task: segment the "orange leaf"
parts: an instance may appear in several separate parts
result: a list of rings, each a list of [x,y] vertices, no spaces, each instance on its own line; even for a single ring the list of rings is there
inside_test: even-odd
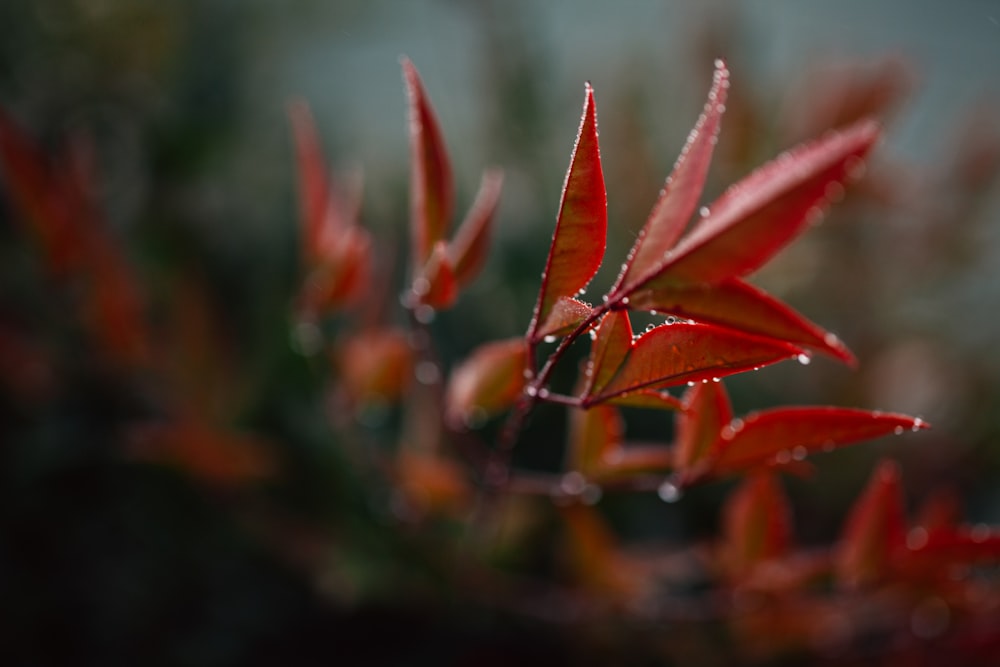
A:
[[[457,426],[470,424],[507,409],[521,396],[525,382],[524,372],[527,364],[527,350],[524,340],[520,337],[488,343],[479,347],[452,372],[446,394],[446,412],[449,422]]]

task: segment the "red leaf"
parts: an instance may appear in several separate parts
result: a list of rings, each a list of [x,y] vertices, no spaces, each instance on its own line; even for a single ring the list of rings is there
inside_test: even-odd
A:
[[[0,108],[0,163],[2,167],[5,185],[13,201],[31,227],[30,231],[35,234],[45,254],[49,270],[57,276],[79,268],[85,257],[87,244],[76,218],[84,212],[79,209],[79,202],[68,192],[66,179],[60,179],[41,152]]]
[[[654,207],[629,255],[629,260],[611,293],[627,293],[644,278],[657,273],[667,254],[682,234],[697,206],[703,189],[718,134],[729,85],[729,72],[720,59],[716,64],[713,82],[704,109],[679,156]]]
[[[711,379],[749,370],[795,356],[800,353],[800,349],[781,342],[748,335],[707,324],[679,323],[657,327],[632,341],[628,355],[616,374],[607,385],[597,393],[586,395],[585,403],[591,404],[634,390],[652,386],[663,387]]]
[[[436,244],[432,253],[424,267],[413,283],[412,293],[416,298],[416,302],[437,309],[444,309],[453,305],[458,296],[458,287],[454,270],[450,262],[446,243],[442,241]]]
[[[905,520],[899,470],[895,462],[886,460],[880,463],[865,490],[855,503],[847,519],[835,560],[835,570],[841,582],[852,587],[875,583],[885,576],[894,555],[905,543]]]
[[[758,471],[747,478],[727,499],[722,511],[723,548],[722,557],[730,576],[739,579],[749,574],[758,563],[786,556],[791,542],[791,508],[774,474],[764,471]]]
[[[596,330],[596,337],[590,351],[590,357],[587,367],[587,380],[584,394],[589,395],[600,392],[614,376],[627,356],[632,344],[632,328],[626,311],[611,311],[602,318]]]
[[[727,474],[785,460],[800,459],[810,452],[818,451],[908,430],[918,430],[929,426],[921,420],[904,415],[834,407],[790,407],[751,413],[740,419],[733,420],[722,432],[710,465],[711,474]]]
[[[499,201],[503,177],[499,170],[491,170],[484,173],[478,194],[465,219],[457,231],[455,237],[449,246],[449,258],[455,270],[455,278],[460,288],[469,284],[482,268],[488,255],[490,232]]]
[[[857,360],[837,336],[822,329],[782,302],[742,280],[731,279],[712,285],[681,285],[639,290],[629,297],[629,308],[633,310],[650,310],[739,330],[747,333],[781,340],[828,354],[853,366]]]
[[[370,285],[368,280],[371,268],[371,236],[358,225],[351,225],[332,238],[306,279],[302,290],[300,305],[303,315],[308,318],[334,310],[354,301],[361,296]]]
[[[600,266],[605,250],[607,226],[607,201],[599,151],[596,112],[592,89],[588,83],[580,126],[563,191],[558,218],[531,324],[527,336],[530,341],[540,341],[539,331],[559,297],[573,297],[588,284]]]
[[[605,595],[622,602],[633,601],[648,587],[648,578],[635,562],[621,551],[617,539],[599,513],[592,508],[579,503],[575,503],[561,508],[569,543],[565,551],[569,557],[572,571],[582,584],[595,592]]]
[[[454,201],[453,179],[448,156],[434,112],[427,97],[416,69],[408,59],[404,58],[402,64],[409,102],[409,131],[411,154],[411,231],[413,239],[414,265],[416,271],[429,259],[436,243],[445,239],[452,216]]]
[[[820,214],[821,210],[840,190],[841,184],[852,176],[879,137],[880,131],[874,122],[866,121],[808,144],[802,145],[760,168],[729,189],[710,206],[710,211],[678,244],[660,274],[645,283],[647,287],[673,286],[677,284],[706,283],[710,284],[747,274],[761,266]]]
[[[527,364],[527,348],[522,337],[484,344],[476,349],[467,359],[452,372],[446,395],[446,411],[449,422],[457,427],[476,423],[511,406],[521,396],[525,382],[524,372]]]
[[[338,228],[343,226],[339,214],[339,208],[334,202],[330,180],[313,116],[306,102],[299,100],[290,105],[288,111],[291,122],[297,162],[300,205],[303,224],[303,254],[310,262],[315,260],[324,246],[327,226]]]
[[[539,328],[536,334],[540,339],[565,335],[571,332],[591,314],[592,308],[583,302],[567,297],[560,297],[556,302],[545,321]]]
[[[732,420],[732,411],[727,393],[721,383],[711,382],[697,384],[686,392],[683,398],[684,411],[677,416],[675,441],[676,445],[675,461],[678,471],[687,470],[710,453],[720,437],[721,430]]]

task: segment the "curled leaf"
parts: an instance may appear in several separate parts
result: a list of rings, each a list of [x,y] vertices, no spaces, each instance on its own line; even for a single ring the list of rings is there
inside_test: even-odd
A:
[[[607,202],[598,142],[597,121],[592,88],[587,84],[582,118],[564,187],[556,226],[527,338],[536,342],[542,339],[538,333],[560,297],[573,297],[588,284],[601,265],[606,245],[607,219]]]
[[[524,372],[527,362],[527,348],[522,337],[484,344],[478,348],[452,372],[446,393],[446,413],[448,421],[456,427],[473,425],[486,418],[510,407],[522,394],[525,382]]]

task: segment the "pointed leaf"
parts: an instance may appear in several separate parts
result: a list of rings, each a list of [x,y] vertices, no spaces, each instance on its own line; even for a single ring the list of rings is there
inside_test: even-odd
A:
[[[592,89],[588,83],[580,127],[563,190],[558,218],[528,336],[529,340],[540,341],[539,330],[560,296],[573,297],[587,285],[600,267],[605,252],[607,225],[607,201],[599,151],[596,112]]]
[[[683,399],[684,411],[676,417],[676,465],[679,470],[689,469],[711,452],[719,439],[722,429],[732,420],[732,411],[727,393],[722,383],[711,382],[697,384],[685,393]]]
[[[758,471],[747,478],[728,498],[722,510],[723,550],[722,556],[730,576],[737,578],[745,577],[758,563],[786,556],[791,540],[791,507],[774,474],[766,471]]]
[[[784,460],[800,459],[810,452],[820,451],[886,435],[929,427],[922,420],[904,415],[838,407],[791,407],[756,412],[734,420],[725,428],[712,458],[711,470],[713,474],[726,474]]]
[[[596,331],[596,337],[591,347],[586,373],[585,396],[599,393],[615,375],[627,356],[632,344],[632,330],[627,311],[609,311],[601,320]]]
[[[825,353],[854,367],[857,360],[837,336],[822,329],[779,300],[742,280],[731,279],[716,284],[667,286],[639,290],[630,296],[629,308],[633,310],[652,310],[698,321],[735,329],[748,333],[781,340]]]
[[[502,172],[498,170],[489,170],[483,175],[479,191],[465,219],[457,231],[455,237],[449,247],[449,257],[455,269],[455,278],[460,288],[470,283],[483,267],[488,256],[490,232],[497,208],[503,180]]]
[[[333,311],[357,300],[370,285],[369,280],[371,269],[371,236],[359,226],[353,225],[343,230],[324,250],[316,265],[306,278],[300,298],[301,313],[304,317],[313,318]]]
[[[537,336],[543,340],[549,337],[556,337],[569,334],[592,314],[592,308],[583,302],[567,297],[560,297],[556,302],[545,321],[538,329]]]
[[[710,212],[680,241],[663,267],[645,286],[654,287],[696,283],[717,283],[729,278],[742,276],[760,267],[821,213],[823,207],[839,194],[841,184],[857,172],[865,157],[879,137],[880,131],[874,122],[866,121],[795,149],[762,167],[732,187],[710,206]]]
[[[479,347],[460,365],[452,373],[446,394],[446,411],[449,422],[457,427],[474,424],[491,415],[502,411],[511,406],[522,394],[525,382],[524,372],[527,366],[527,350],[524,339],[518,338],[492,342]]]
[[[587,402],[591,404],[621,394],[650,386],[663,387],[711,379],[745,371],[795,356],[802,350],[785,343],[748,335],[707,324],[679,323],[657,327],[633,341],[628,355],[615,376],[599,393],[588,395]]]
[[[663,264],[665,255],[671,250],[698,206],[716,142],[729,86],[729,72],[720,59],[716,64],[713,82],[704,109],[679,156],[643,229],[629,254],[630,258],[612,293],[620,290],[626,293],[641,279],[646,277]]]
[[[847,519],[835,560],[835,570],[840,581],[847,586],[854,587],[875,583],[884,576],[895,553],[905,545],[905,519],[899,469],[895,462],[886,460],[879,464],[865,490],[855,503]]]
[[[408,95],[409,113],[409,130],[411,158],[411,233],[413,238],[414,266],[421,267],[429,258],[436,243],[445,239],[453,213],[454,197],[454,186],[450,163],[438,123],[417,71],[412,62],[404,57],[402,65]]]

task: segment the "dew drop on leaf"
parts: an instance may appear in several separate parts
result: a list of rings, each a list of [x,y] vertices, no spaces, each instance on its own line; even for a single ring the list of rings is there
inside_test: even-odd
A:
[[[894,427],[893,432],[895,435],[899,435],[903,433],[904,429],[902,425],[898,425]]]
[[[422,361],[416,365],[414,373],[417,380],[420,384],[427,385],[431,385],[437,383],[440,379],[440,371],[438,367],[434,362],[428,361]]]
[[[560,481],[560,489],[563,493],[568,495],[577,496],[583,493],[587,485],[586,480],[580,472],[572,471],[565,474]]]
[[[657,493],[661,500],[668,503],[673,503],[678,501],[681,497],[681,492],[677,486],[671,481],[667,480],[658,487]]]
[[[796,358],[799,363],[803,365],[808,365],[811,361],[811,356],[807,353],[800,353]]]
[[[799,445],[794,448],[792,452],[792,456],[795,461],[801,461],[805,459],[807,455],[807,451],[806,447]]]
[[[529,385],[525,387],[525,394],[530,397],[534,397],[538,394],[538,390],[534,385]]]
[[[775,462],[779,464],[785,464],[789,463],[792,459],[792,453],[788,450],[780,450],[775,456]]]
[[[710,214],[710,208],[707,206],[703,206],[699,209],[699,213],[701,217],[708,217]]]
[[[556,342],[557,338],[555,335],[547,335],[542,339],[546,343],[552,343]]]

